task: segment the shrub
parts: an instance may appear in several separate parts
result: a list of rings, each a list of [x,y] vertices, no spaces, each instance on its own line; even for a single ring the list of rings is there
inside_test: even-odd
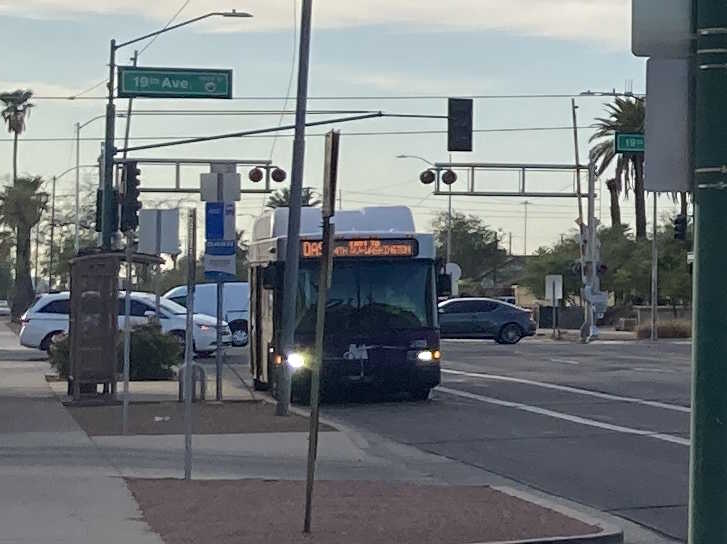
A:
[[[169,378],[173,374],[172,367],[178,363],[180,358],[180,345],[176,338],[163,333],[158,323],[150,322],[133,328],[131,334],[130,357],[130,380],[148,380]],[[123,342],[121,342],[119,362],[121,370],[123,367]]]
[[[60,378],[67,378],[70,370],[70,339],[68,335],[64,334],[60,334],[53,337],[50,347],[49,354],[49,361],[51,365],[58,373]]]
[[[675,320],[673,321],[666,321],[657,323],[657,333],[659,338],[691,338],[692,329],[690,321],[684,320]],[[638,338],[643,339],[647,339],[651,337],[651,324],[649,323],[640,326],[637,332]]]
[[[173,375],[172,367],[178,363],[181,355],[178,341],[172,336],[162,333],[160,325],[154,323],[148,323],[133,328],[131,332],[130,357],[130,380],[143,380],[166,379]],[[67,378],[70,370],[70,340],[68,335],[58,335],[53,340],[50,350],[49,362],[62,378]],[[121,334],[117,352],[118,370],[120,374],[123,369],[123,337]]]

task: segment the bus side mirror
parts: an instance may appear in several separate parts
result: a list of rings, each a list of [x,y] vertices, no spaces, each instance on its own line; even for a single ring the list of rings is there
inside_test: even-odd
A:
[[[276,285],[277,275],[277,271],[276,267],[272,266],[268,266],[263,269],[262,279],[263,289],[274,289]]]
[[[439,274],[437,277],[437,297],[444,298],[452,296],[452,278],[450,274]]]

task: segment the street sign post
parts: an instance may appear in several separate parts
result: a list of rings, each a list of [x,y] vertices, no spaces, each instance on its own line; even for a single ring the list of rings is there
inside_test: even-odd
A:
[[[224,69],[161,68],[125,66],[118,66],[118,98],[150,97],[155,98],[205,98],[228,99],[232,98],[232,70]]]
[[[618,154],[643,154],[645,150],[645,138],[643,133],[623,133],[617,132],[615,135],[615,152]]]

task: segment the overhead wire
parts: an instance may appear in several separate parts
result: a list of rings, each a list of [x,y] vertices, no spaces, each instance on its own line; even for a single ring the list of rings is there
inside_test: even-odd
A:
[[[285,97],[278,122],[278,128],[282,125],[285,109],[287,108],[289,97],[292,87],[295,70],[297,55],[297,0],[292,0],[293,30],[293,40],[292,38],[293,47],[287,89],[285,93]],[[272,161],[279,134],[275,134],[273,138],[269,155],[269,159]]]

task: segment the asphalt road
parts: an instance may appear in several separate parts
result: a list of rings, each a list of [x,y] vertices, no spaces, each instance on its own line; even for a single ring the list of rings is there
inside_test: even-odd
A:
[[[552,494],[617,515],[673,538],[686,541],[687,531],[690,368],[689,343],[663,341],[656,345],[638,342],[604,342],[587,345],[532,339],[515,346],[499,346],[490,341],[443,341],[443,382],[426,404],[389,399],[382,402],[363,401],[325,405],[322,413],[359,429],[374,432],[395,440],[487,470]]]

